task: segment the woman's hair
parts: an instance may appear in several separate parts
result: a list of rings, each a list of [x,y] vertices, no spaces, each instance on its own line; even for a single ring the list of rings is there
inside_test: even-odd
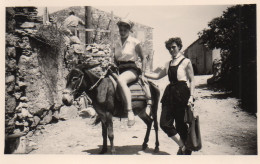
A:
[[[168,50],[169,50],[172,43],[176,43],[176,44],[180,49],[181,51],[182,47],[182,42],[180,38],[178,37],[175,37],[171,38],[166,41],[165,40],[165,45]]]

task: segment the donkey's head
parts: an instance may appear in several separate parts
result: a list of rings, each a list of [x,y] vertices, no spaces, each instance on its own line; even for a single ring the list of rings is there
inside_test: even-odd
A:
[[[66,78],[67,82],[66,84],[66,88],[63,91],[63,95],[62,100],[64,104],[68,106],[72,105],[73,101],[77,98],[85,91],[87,91],[87,89],[91,87],[92,83],[96,80],[96,77],[92,75],[88,70],[100,64],[83,64],[78,66],[77,67],[72,69]]]

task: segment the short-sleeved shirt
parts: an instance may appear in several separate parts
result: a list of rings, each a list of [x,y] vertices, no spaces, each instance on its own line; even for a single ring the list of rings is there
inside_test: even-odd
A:
[[[77,27],[79,23],[84,24],[84,23],[79,17],[72,15],[71,15],[65,19],[64,24],[65,27]]]
[[[115,59],[120,62],[125,61],[123,62],[132,61],[137,61],[138,57],[138,56],[135,50],[136,46],[136,45],[140,43],[140,41],[135,38],[128,36],[127,40],[125,41],[123,45],[122,44],[121,40],[117,41],[115,44]]]

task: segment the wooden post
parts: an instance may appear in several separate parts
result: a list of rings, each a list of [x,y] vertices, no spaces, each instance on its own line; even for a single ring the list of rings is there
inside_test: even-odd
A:
[[[115,51],[114,38],[114,15],[112,10],[111,13],[111,24],[110,28],[111,26],[110,32],[111,46],[112,55],[111,53],[112,58],[114,58]]]
[[[92,10],[91,6],[85,6],[85,28],[88,29],[92,29]],[[91,38],[92,32],[90,31],[86,31],[85,34],[85,40],[86,44],[91,44]]]

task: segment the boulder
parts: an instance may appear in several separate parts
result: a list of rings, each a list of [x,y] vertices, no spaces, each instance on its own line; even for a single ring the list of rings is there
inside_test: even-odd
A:
[[[75,106],[71,105],[73,106],[63,106],[60,108],[59,119],[63,119],[66,120],[76,118],[78,115],[78,110]]]
[[[53,111],[49,110],[46,115],[40,122],[40,124],[45,125],[51,122],[52,120],[52,112]]]

